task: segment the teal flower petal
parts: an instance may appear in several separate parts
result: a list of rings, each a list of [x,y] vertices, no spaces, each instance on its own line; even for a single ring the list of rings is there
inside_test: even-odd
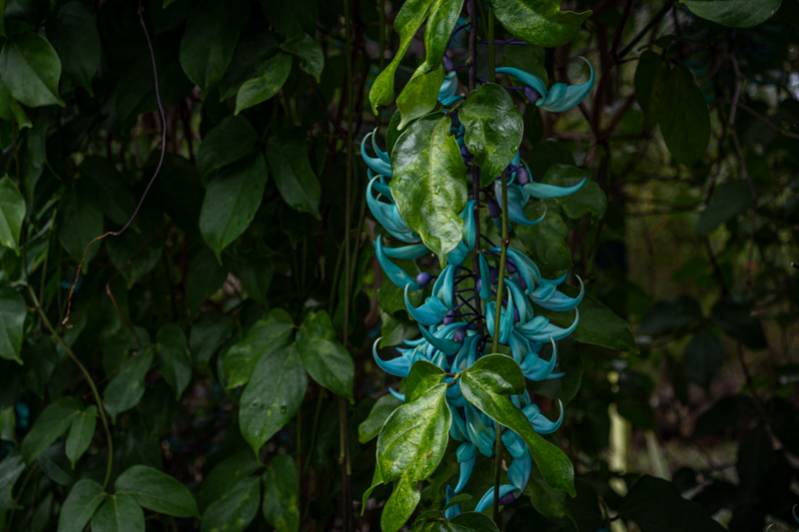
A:
[[[413,290],[418,290],[419,287],[414,278],[398,266],[389,260],[388,255],[384,249],[391,249],[382,247],[382,240],[379,234],[375,241],[375,255],[384,273],[393,284],[400,288],[404,289],[407,285]]]

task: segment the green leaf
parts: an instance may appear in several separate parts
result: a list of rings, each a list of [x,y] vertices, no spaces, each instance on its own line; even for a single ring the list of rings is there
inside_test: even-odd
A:
[[[270,168],[279,191],[286,204],[299,211],[308,213],[319,219],[319,206],[321,189],[319,181],[311,165],[308,155],[308,147],[305,138],[295,134],[285,133],[278,136],[274,136],[269,139],[266,152]]]
[[[566,517],[568,513],[566,493],[562,491],[552,488],[546,483],[537,469],[533,468],[530,475],[530,480],[524,492],[529,496],[533,505],[538,512],[551,519],[558,519]]]
[[[465,399],[495,421],[509,428],[521,436],[527,445],[535,466],[541,473],[544,480],[551,488],[575,495],[573,466],[567,455],[559,448],[536,433],[523,413],[511,401],[509,395],[524,392],[524,378],[520,368],[512,358],[502,355],[489,355],[481,358],[471,367],[461,374],[461,389]]]
[[[157,266],[163,254],[163,243],[153,238],[153,234],[144,230],[140,231],[132,230],[115,237],[106,240],[106,249],[111,262],[120,274],[125,278],[127,287],[131,288]],[[145,218],[139,218],[139,224],[143,222]],[[159,230],[154,228],[153,233]]]
[[[302,33],[293,36],[281,45],[281,49],[299,58],[300,62],[299,67],[305,72],[312,76],[319,84],[324,65],[325,57],[320,43],[308,34]]]
[[[419,233],[425,245],[438,255],[441,262],[445,261],[447,253],[453,250],[463,238],[463,222],[460,215],[467,202],[467,188],[466,169],[456,142],[450,131],[450,119],[446,116],[433,116],[413,122],[397,140],[392,152],[393,172],[390,188],[400,214],[410,228]]]
[[[12,96],[9,90],[0,77],[0,119],[8,121],[15,121],[20,130],[24,128],[31,128],[33,125],[20,105]]]
[[[25,463],[23,457],[18,454],[8,454],[0,463],[0,512],[17,508],[20,506],[14,501],[13,494],[14,484],[25,469]]]
[[[151,366],[154,357],[152,348],[147,348],[137,356],[129,358],[124,362],[119,372],[109,383],[104,390],[103,399],[106,410],[114,420],[118,414],[126,411],[136,406],[145,392],[145,377]]]
[[[383,509],[381,516],[381,530],[384,532],[397,532],[411,516],[421,499],[421,492],[407,476],[402,476],[392,492]]]
[[[566,241],[568,234],[568,228],[561,215],[551,208],[542,222],[532,226],[518,227],[517,234],[531,252],[533,258],[547,276],[556,276],[570,270],[572,265],[571,252]]]
[[[431,8],[429,19],[426,24],[424,37],[425,49],[425,63],[419,68],[426,72],[440,65],[463,6],[464,0],[435,0]]]
[[[595,180],[589,180],[575,193],[555,200],[562,209],[565,215],[571,219],[577,220],[588,214],[595,219],[601,219],[604,215],[607,205],[607,196]],[[560,186],[569,186],[575,184],[588,175],[589,171],[570,165],[554,164],[548,168],[542,180],[545,183]]]
[[[93,480],[84,478],[77,481],[72,487],[59,513],[58,532],[82,532],[104,500],[106,495],[102,486]]]
[[[110,159],[96,156],[89,156],[82,161],[79,167],[80,176],[91,181],[92,190],[96,192],[97,199],[99,203],[98,207],[103,211],[107,218],[116,224],[123,225],[129,218],[135,207],[135,200],[128,187],[125,178],[116,168]]]
[[[647,118],[653,120],[651,104],[656,80],[663,61],[661,56],[654,52],[647,50],[640,55],[636,69],[634,79],[635,94],[639,104]]]
[[[190,80],[206,91],[219,82],[226,72],[233,57],[241,29],[246,22],[248,13],[247,3],[242,1],[220,2],[213,0],[204,0],[192,8],[180,45],[179,57],[181,66]]]
[[[379,106],[390,104],[394,98],[394,80],[397,69],[409,47],[414,36],[427,17],[434,2],[427,0],[407,0],[402,5],[394,20],[394,27],[400,37],[398,49],[391,61],[377,77],[370,88],[369,97],[373,112],[377,114]]]
[[[79,403],[74,398],[66,397],[59,399],[48,405],[36,419],[31,429],[26,435],[22,442],[21,449],[26,461],[30,463],[36,459],[60,437],[69,429],[74,418],[79,415],[80,411]]]
[[[260,497],[260,479],[251,476],[259,469],[260,465],[255,456],[247,449],[243,449],[217,463],[204,478],[198,496],[198,501],[201,507],[205,509],[203,520],[208,516],[209,512],[214,503],[236,489],[236,485],[245,480],[254,480],[256,484],[256,492],[254,496],[257,501]],[[230,503],[219,506],[233,510],[232,506],[242,506],[243,499],[249,499],[249,491],[240,486],[240,492]],[[258,505],[256,501],[254,513],[257,513]]]
[[[637,351],[637,346],[628,322],[616,314],[608,307],[591,295],[587,293],[579,307],[580,315],[580,322],[572,338],[581,343],[589,344],[620,351]]]
[[[77,261],[82,260],[85,253],[84,269],[97,253],[101,243],[96,242],[87,249],[88,244],[103,232],[103,213],[95,207],[86,194],[86,189],[80,186],[73,186],[66,191],[61,201],[61,219],[59,233],[59,240],[68,253]]]
[[[189,269],[186,281],[186,303],[190,310],[197,310],[204,301],[212,294],[221,287],[226,278],[227,272],[219,263],[211,251],[204,247],[195,255],[190,260]]]
[[[100,65],[102,48],[95,18],[83,2],[76,1],[70,1],[60,7],[52,25],[48,27],[48,35],[62,63],[64,74],[69,77],[92,94],[92,80]]]
[[[458,526],[457,527],[454,532],[500,532],[496,524],[487,516],[481,513],[475,512],[465,512],[460,514],[450,521],[452,525]]]
[[[744,28],[755,26],[764,22],[773,16],[780,8],[782,0],[760,0],[756,2],[749,0],[682,0],[686,7],[697,16],[726,26]]]
[[[160,513],[177,517],[192,517],[198,515],[197,505],[189,489],[171,476],[164,473],[155,468],[143,465],[134,465],[121,474],[115,482],[115,487],[118,494],[127,494],[134,498],[137,503],[143,507]]]
[[[252,221],[260,205],[267,180],[267,169],[262,155],[258,154],[249,160],[241,163],[224,174],[214,177],[207,187],[200,214],[199,225],[203,237],[219,259],[223,250],[244,232]]]
[[[637,523],[641,529],[650,532],[662,532],[678,530],[688,532],[721,532],[726,529],[709,516],[701,506],[695,502],[683,498],[672,483],[648,475],[644,475],[633,483],[628,494],[622,499],[619,511],[621,516]]]
[[[256,477],[246,477],[240,479],[211,503],[204,512],[201,520],[203,532],[240,532],[246,529],[257,515],[260,501],[260,479]]]
[[[15,252],[19,251],[19,242],[21,230],[26,211],[25,200],[14,182],[6,175],[0,181],[0,246],[4,246],[14,250]]]
[[[244,438],[256,454],[269,439],[290,421],[301,404],[307,387],[307,378],[296,347],[292,345],[285,348],[264,354],[255,367],[251,377],[241,396],[239,415],[239,425]]]
[[[303,365],[308,373],[317,383],[338,395],[353,400],[353,391],[354,367],[351,355],[341,343],[335,340],[335,334],[330,317],[326,311],[316,311],[308,314],[298,331],[295,344],[302,360]]]
[[[290,315],[282,309],[272,309],[265,317],[252,325],[245,337],[230,347],[223,356],[223,365],[226,377],[226,388],[230,389],[244,385],[248,382],[255,366],[261,357],[265,354],[285,348],[290,340],[294,326]]]
[[[9,287],[0,287],[0,358],[16,361],[22,363],[20,356],[22,347],[24,332],[24,324],[27,313],[27,308],[24,300],[17,291]]]
[[[7,87],[14,99],[29,107],[35,107],[55,104],[64,105],[58,94],[58,87],[61,71],[61,62],[55,50],[45,38],[35,33],[24,33],[7,40],[0,51],[0,78]]]
[[[158,330],[156,338],[156,350],[160,363],[161,371],[165,379],[174,390],[178,401],[191,380],[192,372],[191,359],[185,334],[178,324],[165,324]]]
[[[235,114],[237,115],[242,111],[266,101],[276,95],[280,90],[288,78],[292,68],[292,59],[290,55],[285,53],[279,53],[266,61],[259,70],[260,74],[247,80],[240,86],[236,95]]]
[[[653,117],[657,119],[661,132],[672,155],[677,161],[688,164],[698,161],[704,156],[710,137],[710,118],[703,94],[695,83],[689,70],[683,66],[672,67],[667,63],[663,62],[660,67],[652,91],[650,106]]]
[[[201,174],[206,176],[251,154],[257,142],[257,133],[246,118],[239,116],[228,116],[205,135],[197,151],[197,167]]]
[[[97,410],[95,406],[90,406],[78,413],[73,419],[66,439],[65,448],[65,452],[73,468],[73,470],[76,463],[89,447],[93,438],[96,426]]]
[[[405,86],[397,99],[397,107],[401,114],[401,120],[397,129],[402,129],[410,122],[429,113],[436,107],[439,89],[443,80],[444,72],[442,66],[427,72],[417,71],[411,79]]]
[[[546,47],[554,47],[562,45],[572,40],[580,28],[584,20],[590,16],[590,11],[580,12],[560,11],[560,0],[489,0],[496,16],[509,33],[534,45]]]
[[[458,117],[465,128],[464,143],[481,169],[481,185],[486,186],[500,176],[516,154],[522,140],[524,127],[522,115],[516,108],[511,97],[503,87],[492,82],[481,86],[469,95],[465,103],[458,113]]]
[[[300,523],[299,502],[299,482],[298,473],[293,459],[287,455],[277,455],[272,460],[263,477],[264,490],[263,515],[267,522],[274,527],[277,532],[296,532],[299,528]]]
[[[103,503],[91,519],[91,532],[145,532],[145,527],[144,514],[141,507],[137,504],[133,497],[125,494],[117,494],[113,495],[108,495]]]
[[[752,194],[747,184],[741,180],[734,180],[723,183],[716,188],[706,208],[701,213],[697,221],[696,230],[705,237],[718,227],[748,209],[752,203]]]
[[[369,414],[366,419],[359,424],[358,429],[358,435],[359,443],[364,444],[377,437],[383,426],[386,420],[395,409],[401,404],[400,401],[391,395],[386,395],[381,397],[373,404]]]
[[[414,401],[406,402],[395,410],[385,422],[377,441],[377,464],[384,482],[390,482],[404,476],[412,483],[419,482],[429,477],[438,466],[446,450],[449,429],[451,424],[451,414],[446,401],[446,383],[436,385]]]
[[[443,370],[434,364],[425,360],[417,360],[412,366],[410,373],[403,383],[403,390],[406,396],[406,401],[413,401],[424,395],[431,389],[441,382],[445,374]]]

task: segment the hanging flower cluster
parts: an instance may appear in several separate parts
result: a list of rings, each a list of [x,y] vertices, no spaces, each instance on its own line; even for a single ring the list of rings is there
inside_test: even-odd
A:
[[[504,283],[506,292],[502,308],[497,309],[496,296],[501,248],[485,237],[479,238],[475,210],[484,206],[495,220],[501,216],[500,203],[491,199],[480,205],[480,196],[470,198],[461,214],[464,226],[463,239],[446,257],[446,265],[436,275],[425,271],[412,275],[394,261],[416,261],[432,253],[400,215],[389,186],[392,176],[391,156],[379,146],[374,131],[361,141],[361,156],[368,169],[367,204],[373,216],[389,237],[402,245],[390,246],[380,234],[374,242],[376,258],[389,281],[404,291],[405,308],[418,325],[420,338],[405,341],[396,350],[398,356],[386,360],[378,352],[379,338],[373,345],[374,361],[389,375],[406,378],[417,360],[431,362],[446,372],[449,385],[445,399],[453,417],[449,436],[459,443],[456,454],[460,469],[457,484],[447,487],[447,502],[467,486],[479,455],[494,456],[495,422],[463,398],[456,376],[471,366],[481,357],[490,353],[497,319],[500,345],[504,345],[529,381],[541,381],[564,377],[557,369],[557,342],[569,336],[576,328],[579,320],[578,308],[584,293],[581,280],[579,294],[572,297],[558,290],[568,276],[549,279],[544,277],[535,262],[519,249],[508,247]],[[560,187],[537,181],[533,172],[518,152],[500,177],[482,191],[485,197],[501,198],[503,179],[507,185],[507,219],[512,224],[529,226],[541,222],[547,213],[530,220],[524,213],[525,206],[531,201],[563,197],[576,192],[585,184],[585,178],[572,186]],[[558,113],[573,108],[589,93],[595,79],[589,63],[590,77],[586,82],[576,85],[554,84],[548,89],[540,78],[516,68],[500,67],[496,71],[513,77],[524,83],[524,94],[541,109]],[[502,503],[509,503],[523,492],[530,478],[533,462],[525,441],[513,431],[500,427],[502,444],[511,458],[506,481],[498,488]],[[457,121],[458,81],[455,72],[448,72],[440,89],[438,100],[454,121],[452,129],[466,164],[473,164],[473,159],[464,142],[465,127]],[[513,404],[522,411],[536,433],[547,434],[557,431],[563,420],[563,404],[555,421],[545,417],[526,391],[511,397]],[[573,314],[571,324],[564,328],[551,323],[537,308]],[[493,504],[495,490],[491,486],[482,497],[474,510],[481,511]],[[460,504],[452,504],[444,513],[450,520],[460,513]],[[414,306],[412,293],[422,293],[421,303]],[[402,393],[388,389],[400,401],[406,400]]]

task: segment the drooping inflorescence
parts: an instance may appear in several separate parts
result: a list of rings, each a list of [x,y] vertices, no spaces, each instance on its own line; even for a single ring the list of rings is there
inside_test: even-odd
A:
[[[541,222],[547,213],[529,219],[524,210],[530,201],[558,198],[577,192],[585,183],[585,178],[571,186],[556,186],[538,181],[519,150],[499,177],[469,200],[460,215],[463,222],[463,239],[446,256],[446,265],[435,274],[424,270],[413,276],[397,262],[420,260],[432,253],[402,217],[391,195],[392,163],[390,154],[380,147],[375,131],[366,135],[361,144],[361,156],[368,169],[367,204],[375,220],[381,225],[387,236],[378,235],[374,243],[376,257],[387,279],[402,290],[406,309],[418,325],[420,337],[405,341],[395,349],[398,356],[384,358],[378,351],[379,339],[373,343],[373,359],[389,375],[407,378],[415,361],[430,361],[446,373],[449,386],[445,399],[453,417],[449,436],[459,443],[456,454],[460,469],[456,485],[447,487],[447,502],[467,486],[479,455],[494,456],[496,422],[464,399],[456,375],[471,367],[479,358],[492,353],[493,334],[498,330],[498,342],[520,367],[526,379],[536,381],[559,379],[557,342],[569,336],[577,328],[584,289],[581,279],[579,293],[572,297],[559,290],[568,277],[545,278],[536,263],[519,248],[507,246],[502,309],[496,309],[501,245],[480,234],[475,209],[486,208],[493,219],[501,217],[501,199],[505,179],[507,221],[514,225],[534,225]],[[561,112],[575,107],[589,93],[595,78],[590,64],[588,81],[577,85],[553,84],[548,90],[541,78],[516,68],[500,67],[495,70],[525,83],[525,96],[543,110]],[[523,493],[535,465],[524,440],[512,430],[501,427],[501,442],[510,458],[506,481],[499,486],[501,501],[506,503]],[[452,119],[452,131],[467,166],[475,163],[464,141],[465,126],[458,121],[458,79],[455,72],[446,73],[437,101]],[[556,420],[546,418],[527,391],[510,398],[539,435],[556,432],[565,417],[562,403]],[[554,324],[538,310],[573,314],[570,325],[563,327]],[[481,511],[493,504],[495,490],[491,486],[478,501],[475,511]],[[460,504],[452,504],[444,513],[450,520],[461,512]],[[388,389],[400,402],[405,400],[403,393]],[[388,246],[388,237],[398,244]]]

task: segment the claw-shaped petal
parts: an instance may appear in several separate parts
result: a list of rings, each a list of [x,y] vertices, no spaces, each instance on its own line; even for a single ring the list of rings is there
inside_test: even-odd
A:
[[[401,268],[389,260],[388,255],[385,251],[391,248],[384,248],[382,245],[381,235],[377,235],[375,242],[375,256],[383,271],[392,283],[401,288],[409,287],[413,290],[418,290],[419,287],[415,279]]]
[[[568,328],[562,328],[551,324],[548,319],[541,316],[538,316],[527,322],[516,327],[516,329],[524,335],[529,340],[541,342],[552,340],[550,339],[559,340],[568,336],[574,332],[579,322],[579,311],[575,308],[575,318]]]
[[[454,277],[456,269],[453,265],[447,265],[441,272],[433,286],[432,292],[434,296],[444,303],[448,307],[452,307],[454,303]]]
[[[373,191],[374,185],[379,178],[374,176],[367,186],[366,201],[369,208],[376,221],[380,223],[392,237],[407,243],[416,243],[421,242],[419,238],[405,223],[399,214],[396,205],[392,203],[386,203],[378,200]]]
[[[587,178],[583,177],[580,181],[572,185],[566,186],[561,186],[531,181],[522,186],[524,193],[529,197],[533,197],[539,199],[549,199],[566,197],[579,191],[587,182]]]
[[[518,273],[524,283],[522,287],[525,291],[529,291],[535,288],[541,280],[541,273],[537,265],[528,257],[522,252],[517,250],[512,247],[508,247],[507,251],[508,259],[512,262]],[[499,248],[495,248],[491,251],[499,252]]]
[[[366,148],[366,142],[369,137],[374,137],[374,131],[372,131],[363,138],[360,148],[362,160],[363,160],[367,167],[376,173],[390,178],[392,174],[392,168],[387,156],[388,155],[378,149],[376,149],[377,157],[373,157],[368,154]],[[377,148],[376,142],[373,139],[372,143],[374,147]]]
[[[438,100],[443,106],[448,107],[461,99],[461,96],[457,94],[458,86],[458,81],[456,72],[452,71],[447,73],[440,87],[438,95]]]
[[[558,401],[560,412],[558,418],[554,421],[550,420],[540,412],[540,409],[534,404],[530,404],[522,410],[535,431],[540,434],[550,434],[558,430],[562,423],[564,416],[564,408],[562,402]]]
[[[460,342],[446,338],[446,332],[440,331],[435,333],[423,326],[419,326],[419,330],[425,339],[438,350],[450,356],[452,356],[459,352],[462,346]],[[457,327],[462,327],[466,325],[465,323],[448,324],[446,327],[454,325]]]
[[[482,512],[493,505],[495,488],[493,486],[488,488],[479,501],[475,509],[476,512]],[[502,484],[499,488],[499,495],[500,499],[511,493],[516,489],[512,484]]]
[[[459,464],[459,475],[458,482],[454,489],[456,494],[461,492],[468,482],[470,478],[476,462],[476,447],[471,443],[465,442],[460,444],[456,451],[456,457]]]
[[[517,458],[513,458],[508,469],[508,479],[518,492],[524,491],[529,481],[532,467],[532,461],[529,454],[526,450],[523,456]]]
[[[488,301],[492,299],[491,288],[491,278],[489,266],[487,261],[482,253],[479,254],[480,284],[479,292],[480,298],[484,301]]]
[[[580,291],[577,296],[573,297],[568,296],[557,290],[548,290],[549,287],[554,285],[543,284],[531,293],[531,300],[545,309],[558,312],[566,312],[574,309],[582,302],[584,295],[584,285],[580,277],[577,276],[580,286]]]
[[[527,379],[535,382],[545,380],[563,377],[563,373],[553,373],[557,363],[557,346],[555,341],[551,339],[552,353],[549,360],[544,360],[534,351],[529,352],[524,358],[520,366],[524,375]]]
[[[565,112],[577,106],[590,92],[594,83],[594,69],[588,60],[581,58],[586,64],[589,70],[589,78],[585,82],[572,85],[567,85],[563,83],[556,83],[551,86],[547,94],[536,102],[537,106],[547,111],[554,112]]]
[[[382,359],[379,355],[377,349],[381,338],[378,338],[373,344],[372,352],[375,363],[385,372],[395,376],[403,378],[409,375],[412,364],[412,360],[408,357],[403,355],[387,361]]]
[[[427,297],[424,303],[418,307],[414,307],[410,301],[409,294],[410,285],[406,285],[404,292],[404,300],[406,308],[410,315],[419,323],[423,325],[435,325],[442,322],[449,309],[441,300],[434,296]]]
[[[520,69],[512,67],[498,67],[495,72],[502,74],[506,74],[514,77],[526,85],[538,92],[541,98],[545,98],[548,92],[545,83],[539,77]]]
[[[429,249],[423,244],[413,244],[409,245],[396,247],[389,247],[383,246],[382,250],[385,255],[391,258],[401,260],[414,260],[422,257],[430,253]]]

